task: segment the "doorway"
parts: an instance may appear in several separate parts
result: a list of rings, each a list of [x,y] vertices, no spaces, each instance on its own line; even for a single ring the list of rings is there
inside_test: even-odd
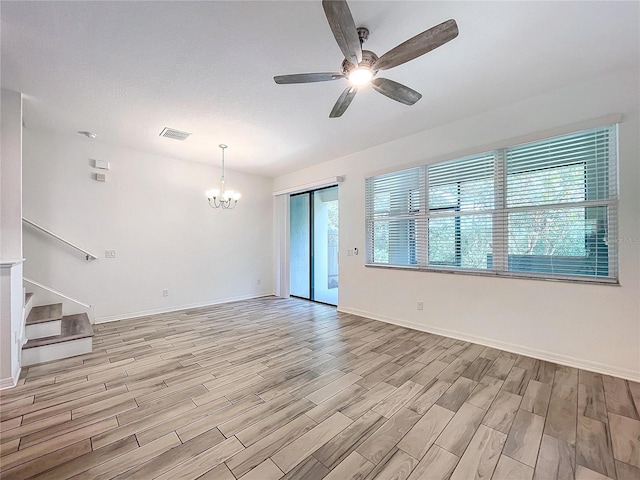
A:
[[[334,186],[296,194],[290,196],[290,295],[327,304],[338,305],[338,272],[338,233],[338,187]]]

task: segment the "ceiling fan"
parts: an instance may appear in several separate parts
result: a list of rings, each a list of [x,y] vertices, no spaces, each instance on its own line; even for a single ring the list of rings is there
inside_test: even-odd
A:
[[[413,37],[379,57],[374,52],[362,49],[362,44],[368,39],[369,31],[363,27],[357,29],[346,0],[323,0],[322,5],[331,30],[345,58],[342,63],[341,72],[307,73],[275,76],[274,81],[278,84],[287,84],[321,82],[347,78],[351,84],[342,92],[328,117],[332,118],[341,117],[352,101],[359,87],[370,83],[375,90],[392,99],[407,105],[414,105],[422,96],[419,92],[399,83],[385,78],[376,77],[379,71],[390,69],[414,59],[454,39],[458,34],[458,28],[455,20],[450,19]]]

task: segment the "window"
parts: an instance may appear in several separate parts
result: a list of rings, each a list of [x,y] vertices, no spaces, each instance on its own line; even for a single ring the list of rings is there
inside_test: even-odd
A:
[[[424,166],[368,178],[366,184],[367,264],[411,267],[421,269],[484,272],[500,275],[591,280],[617,282],[617,151],[616,126],[611,126],[520,145],[461,159]]]

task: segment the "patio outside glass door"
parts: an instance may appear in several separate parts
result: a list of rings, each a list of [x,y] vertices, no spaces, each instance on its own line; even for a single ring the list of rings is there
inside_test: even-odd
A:
[[[330,187],[293,195],[290,198],[290,294],[294,296],[329,304],[337,305],[338,299],[338,187]]]

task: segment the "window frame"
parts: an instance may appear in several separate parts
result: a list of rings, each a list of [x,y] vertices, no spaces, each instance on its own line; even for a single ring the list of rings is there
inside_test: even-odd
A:
[[[407,246],[407,258],[411,257],[417,260],[416,264],[389,263],[376,263],[369,246],[375,244],[374,229],[375,219],[365,213],[366,235],[366,252],[365,267],[386,268],[517,278],[613,285],[619,285],[619,264],[617,236],[618,226],[618,123],[606,125],[501,148],[491,151],[446,161],[429,164],[366,178],[365,206],[374,195],[373,183],[377,178],[390,176],[409,170],[420,169],[420,203],[418,211],[414,211],[409,207],[406,215],[413,218],[414,231],[413,246]],[[519,148],[535,147],[545,142],[570,140],[572,136],[584,135],[586,139],[590,133],[594,135],[593,159],[580,162],[562,160],[563,154],[550,156],[551,167],[535,166],[530,171],[552,168],[557,158],[557,168],[563,168],[582,163],[584,170],[584,200],[548,203],[541,201],[528,205],[508,206],[509,154]],[[526,271],[510,270],[517,254],[510,254],[510,238],[509,223],[510,213],[523,212],[572,209],[583,208],[585,217],[584,242],[585,255],[547,255],[552,272],[543,271],[544,255],[533,254],[519,255],[535,263],[539,271]],[[493,208],[483,208],[461,211],[463,177],[457,181],[457,193],[454,205],[448,206],[437,204],[432,208],[429,199],[430,188],[428,171],[430,167],[466,162],[493,156],[493,171],[490,176],[481,177],[493,180]],[[462,242],[460,220],[463,215],[491,215],[490,234],[491,238],[490,251],[486,269],[462,267]],[[455,254],[453,263],[430,263],[429,220],[435,218],[453,218],[456,226],[454,232]],[[576,265],[576,270],[589,271],[590,241],[598,241],[599,230],[595,231],[596,240],[589,240],[587,224],[603,220],[607,223],[603,232],[606,246],[606,267],[602,267],[596,246],[594,273],[562,273],[562,269],[571,271],[571,264],[559,262],[559,267],[553,267],[553,257],[584,259],[584,266]],[[606,174],[605,182],[600,178],[592,178],[591,170],[603,169]],[[598,143],[601,138],[606,138],[602,155]],[[594,199],[589,199],[589,190],[595,188]],[[456,212],[456,215],[441,215],[445,212]],[[420,218],[424,218],[424,227],[420,228]],[[590,217],[588,210],[593,207],[594,211]],[[605,274],[597,274],[600,267]]]

